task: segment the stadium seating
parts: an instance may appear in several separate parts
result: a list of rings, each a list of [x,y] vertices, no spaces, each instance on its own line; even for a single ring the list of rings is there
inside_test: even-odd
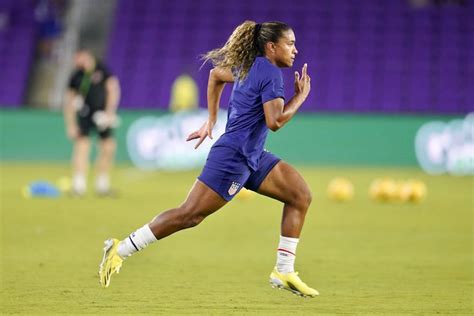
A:
[[[313,85],[313,91],[304,109],[313,111],[379,112],[465,113],[474,103],[473,80],[473,67],[469,60],[474,60],[473,35],[473,8],[452,5],[415,9],[403,1],[300,0],[290,4],[283,0],[261,1],[246,0],[217,2],[212,0],[195,1],[191,0],[169,1],[143,0],[139,1],[119,0],[108,48],[107,61],[122,80],[123,92],[122,106],[134,108],[164,108],[168,106],[171,85],[174,79],[183,72],[189,72],[197,81],[201,90],[200,105],[205,106],[205,90],[209,66],[200,67],[199,55],[224,43],[236,25],[247,19],[261,21],[282,20],[290,24],[296,32],[299,55],[295,64],[298,68],[308,61]],[[292,93],[292,71],[284,71],[287,96]]]
[[[29,74],[35,52],[36,34],[36,28],[34,16],[34,0],[0,0],[0,14],[2,17],[2,25],[0,29],[0,105],[16,107],[23,104],[28,81]]]

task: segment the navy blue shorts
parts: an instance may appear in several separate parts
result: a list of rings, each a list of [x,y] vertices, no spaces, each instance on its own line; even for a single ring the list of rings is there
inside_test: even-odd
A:
[[[198,179],[217,193],[228,202],[244,187],[253,191],[257,191],[264,179],[272,169],[281,159],[267,151],[263,151],[259,160],[259,166],[257,170],[252,170],[247,164],[246,158],[236,150],[231,148],[220,146],[211,148],[205,165]]]

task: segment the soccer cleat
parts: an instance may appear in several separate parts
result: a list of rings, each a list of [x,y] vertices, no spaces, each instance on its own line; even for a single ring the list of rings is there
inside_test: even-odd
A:
[[[270,283],[273,288],[284,289],[290,291],[295,294],[304,297],[314,297],[319,295],[318,291],[306,285],[298,276],[298,272],[286,273],[282,273],[278,272],[277,268],[275,267],[270,275]]]
[[[104,242],[105,245],[104,250],[104,255],[99,267],[99,280],[102,287],[108,287],[110,284],[111,277],[114,272],[118,274],[122,265],[123,259],[119,256],[117,252],[119,243],[119,239],[109,239]]]

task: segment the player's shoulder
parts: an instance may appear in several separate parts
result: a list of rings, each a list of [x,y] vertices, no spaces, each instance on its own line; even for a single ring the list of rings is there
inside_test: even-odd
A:
[[[267,58],[258,56],[260,57],[256,57],[254,64],[256,72],[260,77],[276,76],[280,76],[281,74],[281,69],[271,63]]]
[[[110,71],[106,65],[100,62],[98,62],[93,73],[91,78],[92,82],[99,83],[107,81],[110,78],[114,76]]]
[[[99,61],[96,65],[96,71],[98,71],[102,73],[104,77],[104,79],[106,79],[114,75],[111,71],[108,66],[107,66],[102,62]]]
[[[270,62],[266,57],[262,56],[257,56],[255,60],[255,62],[259,68],[263,69],[267,69],[272,71],[276,71],[279,72],[280,70],[280,68]]]
[[[254,63],[253,68],[248,76],[252,78],[251,81],[252,83],[257,85],[260,89],[268,85],[272,82],[278,81],[282,81],[282,74],[280,69],[276,66],[271,63],[267,58],[263,57],[257,57]]]

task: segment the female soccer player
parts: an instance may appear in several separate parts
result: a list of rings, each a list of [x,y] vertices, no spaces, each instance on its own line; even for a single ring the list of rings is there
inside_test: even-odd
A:
[[[295,114],[310,93],[310,80],[305,63],[300,74],[295,72],[295,95],[285,103],[282,75],[280,68],[292,66],[297,52],[294,32],[287,24],[279,22],[267,22],[260,24],[250,21],[246,21],[236,28],[223,47],[213,50],[204,55],[205,61],[212,61],[214,67],[210,72],[207,92],[209,117],[199,130],[190,134],[187,141],[198,139],[195,149],[208,137],[212,139],[212,131],[216,121],[220,99],[225,83],[234,82],[233,91],[229,102],[228,119],[225,132],[212,147],[202,172],[194,184],[186,199],[179,207],[163,212],[123,240],[109,239],[105,241],[104,255],[99,270],[100,284],[108,288],[112,273],[118,273],[124,259],[154,242],[180,230],[196,226],[205,218],[220,209],[244,187],[284,203],[276,266],[270,274],[271,286],[287,289],[299,295],[312,297],[320,294],[302,282],[294,270],[295,254],[306,213],[311,202],[311,192],[300,174],[292,167],[264,149],[264,145],[268,130],[276,131],[285,125]]]

